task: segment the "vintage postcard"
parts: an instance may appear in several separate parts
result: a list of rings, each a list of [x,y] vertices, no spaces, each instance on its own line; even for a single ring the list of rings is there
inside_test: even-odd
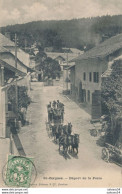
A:
[[[26,193],[26,188],[98,188],[122,188],[122,1],[118,0],[21,0],[0,0],[0,188],[24,188]]]

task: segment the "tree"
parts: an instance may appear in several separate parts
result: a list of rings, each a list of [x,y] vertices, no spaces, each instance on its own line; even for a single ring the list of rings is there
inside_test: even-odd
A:
[[[76,19],[70,20],[54,21],[39,21],[31,22],[24,24],[2,27],[1,30],[2,33],[5,34],[5,32],[9,32],[13,40],[15,33],[17,33],[18,41],[18,45],[22,48],[26,47],[25,46],[25,39],[27,43],[27,47],[30,47],[35,41],[42,44],[44,48],[45,47],[52,47],[59,49],[61,48],[59,47],[78,48],[82,48],[86,45],[92,45],[94,46],[96,36],[94,35],[99,34],[100,36],[101,37],[105,35],[109,38],[115,35],[122,33],[122,15],[116,15],[114,16],[103,16],[99,17]]]
[[[108,127],[109,125],[108,132],[108,141],[110,141],[110,143],[115,144],[120,141],[120,137],[119,137],[122,132],[121,125],[119,120],[121,120],[122,112],[122,60],[116,60],[112,65],[112,71],[110,75],[106,78],[105,79],[102,84],[102,102],[103,114],[107,114],[109,119],[108,120]]]
[[[114,115],[114,116],[120,114],[121,114],[121,108],[119,104],[119,99],[122,99],[122,60],[117,60],[119,61],[115,61],[112,65],[112,72],[110,76],[103,82],[102,87],[102,101],[108,111],[108,113]]]
[[[8,101],[10,105],[11,103],[12,110],[16,115],[16,110],[18,113],[18,117],[22,122],[23,123],[21,108],[23,108],[27,109],[31,102],[31,100],[27,93],[27,87],[23,86],[17,86],[18,88],[18,107],[16,107],[16,101],[15,92],[16,90],[15,85],[13,85],[9,88],[8,93]]]
[[[36,65],[36,69],[40,71],[43,71],[43,75],[44,79],[46,77],[54,79],[58,76],[59,78],[60,76],[60,70],[61,72],[60,64],[55,60],[49,57],[47,57],[46,53],[42,50],[44,49],[40,49],[38,53],[37,53],[35,57]]]
[[[44,61],[43,71],[44,73],[44,77],[46,77],[54,79],[58,76],[59,77],[60,77],[60,73],[61,69],[59,63],[55,60],[49,57],[47,57]]]
[[[40,50],[36,55],[35,57],[35,61],[37,65],[40,64],[44,63],[43,62],[47,57],[46,53],[45,52]]]

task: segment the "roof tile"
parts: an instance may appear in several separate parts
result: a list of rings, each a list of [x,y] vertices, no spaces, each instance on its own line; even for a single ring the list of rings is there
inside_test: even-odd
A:
[[[85,59],[91,58],[104,57],[108,55],[121,48],[122,48],[122,33],[118,35],[111,38],[110,38],[97,46],[93,48],[81,55],[77,57],[70,61],[79,61]]]

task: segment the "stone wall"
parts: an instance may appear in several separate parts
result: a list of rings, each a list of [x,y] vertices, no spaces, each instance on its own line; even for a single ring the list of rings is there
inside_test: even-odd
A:
[[[79,85],[81,81],[82,85],[82,90],[83,88],[86,92],[86,101],[88,104],[92,104],[92,95],[94,91],[95,93],[95,90],[101,90],[101,76],[103,72],[107,69],[107,62],[105,60],[95,59],[91,59],[87,60],[84,60],[80,62],[79,61],[75,67],[75,86],[78,87],[78,91],[79,89]],[[100,82],[96,83],[93,81],[93,74],[94,72],[98,72],[99,74],[99,81]],[[89,81],[89,75],[90,71],[92,75],[92,81]],[[85,81],[83,75],[84,71],[86,74],[86,79]],[[88,100],[88,91],[90,91],[90,100]],[[78,92],[79,94],[79,91]]]

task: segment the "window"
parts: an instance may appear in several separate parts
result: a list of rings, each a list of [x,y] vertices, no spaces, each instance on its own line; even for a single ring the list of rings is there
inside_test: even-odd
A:
[[[99,72],[93,72],[93,81],[96,83],[100,82],[99,81]]]
[[[96,72],[93,72],[93,81],[96,82]]]
[[[8,111],[12,111],[12,105],[9,101],[8,104]]]
[[[86,102],[86,91],[87,90],[83,89],[83,102]]]
[[[97,83],[99,83],[99,72],[97,72]]]
[[[91,83],[92,79],[92,74],[93,73],[89,72],[89,80]]]
[[[88,89],[87,98],[88,102],[90,102],[90,91]]]
[[[86,73],[84,71],[83,75],[83,79],[85,82],[86,78]]]

